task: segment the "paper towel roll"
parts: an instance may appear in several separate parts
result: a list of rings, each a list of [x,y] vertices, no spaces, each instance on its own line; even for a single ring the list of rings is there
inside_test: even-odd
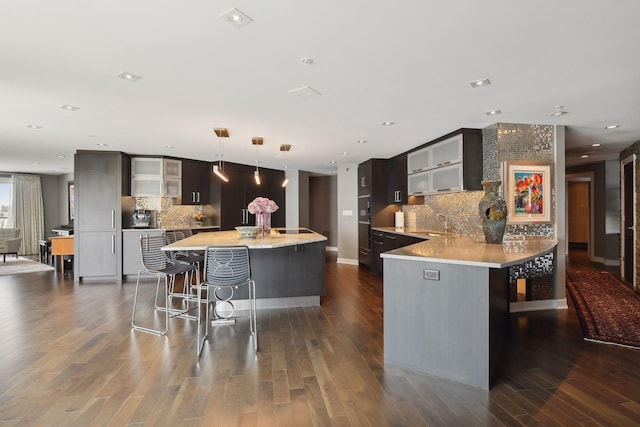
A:
[[[398,228],[404,228],[404,213],[401,211],[399,211],[395,213],[395,227]]]

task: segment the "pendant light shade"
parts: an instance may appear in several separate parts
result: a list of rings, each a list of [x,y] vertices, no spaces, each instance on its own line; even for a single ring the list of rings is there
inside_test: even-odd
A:
[[[219,140],[220,146],[220,151],[218,154],[219,158],[222,158],[224,155],[224,138],[229,138],[229,132],[227,128],[213,128],[214,132]],[[213,173],[220,178],[223,182],[229,182],[228,177],[223,173],[222,160],[218,160],[218,165],[213,165]]]

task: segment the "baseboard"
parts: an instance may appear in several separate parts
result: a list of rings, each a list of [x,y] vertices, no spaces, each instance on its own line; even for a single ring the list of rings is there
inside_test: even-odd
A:
[[[607,266],[619,266],[621,265],[620,260],[616,259],[605,259],[604,261],[604,265]]]
[[[359,261],[358,259],[354,259],[342,258],[338,257],[336,262],[339,264],[345,264],[357,266],[359,265]]]
[[[338,251],[338,247],[328,246],[326,246],[325,250],[329,252],[336,252]]]
[[[567,298],[555,300],[554,299],[533,301],[513,302],[510,303],[510,313],[525,312],[534,311],[553,310],[568,309]]]

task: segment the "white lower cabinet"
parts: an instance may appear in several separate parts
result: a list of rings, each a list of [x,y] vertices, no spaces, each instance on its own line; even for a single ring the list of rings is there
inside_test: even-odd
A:
[[[137,275],[138,272],[144,269],[140,247],[140,238],[143,236],[161,236],[167,230],[161,229],[146,229],[142,230],[123,230],[122,234],[123,256],[122,264],[123,270],[123,275]]]

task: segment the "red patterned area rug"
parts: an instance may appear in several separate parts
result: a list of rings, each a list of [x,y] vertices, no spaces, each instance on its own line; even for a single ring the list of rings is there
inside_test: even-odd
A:
[[[582,328],[585,339],[626,346],[640,348],[640,296],[628,287],[611,273],[594,271],[572,271],[567,273],[567,288],[573,300]]]

